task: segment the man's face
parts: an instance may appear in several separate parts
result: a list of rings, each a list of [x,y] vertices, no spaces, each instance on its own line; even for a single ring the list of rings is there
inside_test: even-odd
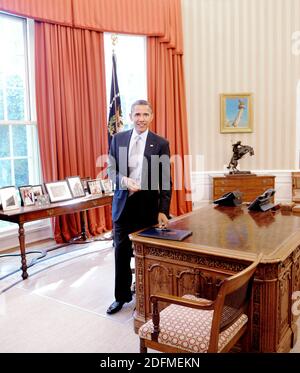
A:
[[[146,105],[135,105],[130,115],[130,118],[134,125],[136,131],[140,134],[144,132],[148,129],[151,122],[153,118],[153,115],[151,109]]]

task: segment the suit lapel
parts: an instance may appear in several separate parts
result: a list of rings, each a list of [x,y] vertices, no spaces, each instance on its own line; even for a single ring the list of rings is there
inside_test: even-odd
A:
[[[149,131],[146,142],[145,148],[144,155],[146,158],[150,158],[152,154],[157,154],[157,149],[158,143],[155,135],[150,131]]]
[[[121,146],[123,146],[127,147],[127,152],[128,154],[130,141],[132,134],[133,130],[129,130],[131,131],[125,131],[127,132],[123,134],[125,135],[124,138],[121,140],[123,140]]]

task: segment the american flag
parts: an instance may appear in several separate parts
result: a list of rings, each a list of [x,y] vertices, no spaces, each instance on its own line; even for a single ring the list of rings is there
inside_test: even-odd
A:
[[[108,142],[110,147],[111,140],[113,135],[117,133],[122,129],[123,125],[120,94],[117,75],[116,56],[114,52],[112,54],[112,78],[111,82],[110,103],[109,107],[108,130]]]

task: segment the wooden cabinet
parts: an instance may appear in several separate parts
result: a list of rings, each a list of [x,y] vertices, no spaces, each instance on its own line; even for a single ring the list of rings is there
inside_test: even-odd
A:
[[[214,200],[221,197],[223,195],[228,192],[238,190],[243,193],[242,198],[244,202],[250,202],[254,200],[257,196],[263,193],[266,189],[270,188],[274,188],[275,184],[275,176],[267,175],[228,175],[230,176],[213,177],[213,188],[212,199]]]

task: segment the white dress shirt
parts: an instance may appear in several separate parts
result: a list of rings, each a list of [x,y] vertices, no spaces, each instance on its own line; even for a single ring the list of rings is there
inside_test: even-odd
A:
[[[147,138],[149,130],[147,130],[141,134],[138,134],[136,130],[134,128],[133,131],[130,141],[129,146],[128,157],[128,161],[129,171],[130,169],[129,177],[133,179],[138,183],[140,184],[141,182],[142,169],[143,163],[143,159],[146,143]],[[135,149],[132,147],[136,146],[136,142],[139,136],[139,138],[140,143],[139,144],[139,152],[138,154],[133,154],[133,152],[135,153]]]

